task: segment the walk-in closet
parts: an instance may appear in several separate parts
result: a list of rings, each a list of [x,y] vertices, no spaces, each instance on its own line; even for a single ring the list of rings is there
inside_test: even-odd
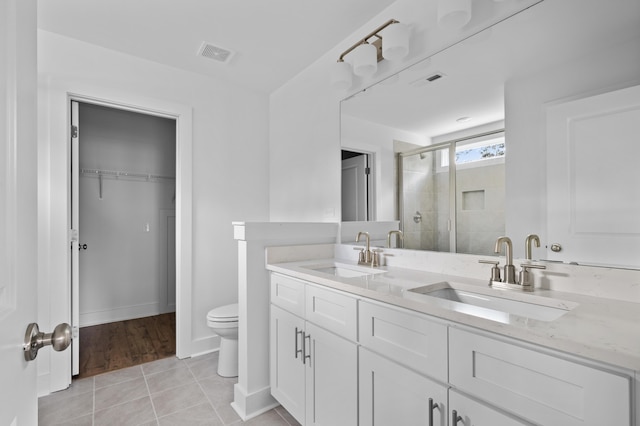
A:
[[[71,193],[78,205],[78,294],[76,298],[80,329],[80,377],[146,362],[175,354],[175,287],[176,123],[174,119],[80,101],[72,110],[78,116],[72,118],[77,124],[77,155],[72,154],[72,168],[77,168],[77,189]]]

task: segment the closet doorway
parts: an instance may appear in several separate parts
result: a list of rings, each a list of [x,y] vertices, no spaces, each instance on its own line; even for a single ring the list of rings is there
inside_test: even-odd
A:
[[[71,163],[72,281],[72,319],[77,336],[73,350],[73,375],[85,377],[175,355],[176,351],[176,119],[99,104],[72,100],[71,105],[72,131]]]

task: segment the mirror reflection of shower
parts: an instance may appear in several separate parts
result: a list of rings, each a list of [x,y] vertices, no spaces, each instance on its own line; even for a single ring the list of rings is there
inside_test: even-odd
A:
[[[396,147],[398,162],[398,211],[405,240],[405,248],[425,250],[492,255],[493,244],[497,237],[504,234],[504,171],[505,143],[503,130],[498,130],[424,147],[398,142]]]

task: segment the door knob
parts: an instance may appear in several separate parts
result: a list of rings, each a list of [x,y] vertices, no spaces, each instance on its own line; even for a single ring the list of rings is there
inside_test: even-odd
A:
[[[55,327],[53,333],[44,333],[40,331],[37,323],[32,323],[27,326],[23,348],[26,361],[31,361],[35,359],[39,349],[45,346],[51,345],[55,351],[63,351],[70,345],[72,338],[72,334],[70,325],[66,323],[62,323]]]

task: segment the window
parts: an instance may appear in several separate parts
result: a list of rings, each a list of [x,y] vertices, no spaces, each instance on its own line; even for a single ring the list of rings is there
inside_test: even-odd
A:
[[[456,161],[456,165],[473,163],[500,158],[504,158],[506,149],[505,144],[504,135],[500,135],[499,137],[493,137],[492,138],[474,142],[464,143],[457,143],[455,153]],[[449,159],[447,155],[441,155],[441,167],[444,168],[448,167],[449,163]]]

